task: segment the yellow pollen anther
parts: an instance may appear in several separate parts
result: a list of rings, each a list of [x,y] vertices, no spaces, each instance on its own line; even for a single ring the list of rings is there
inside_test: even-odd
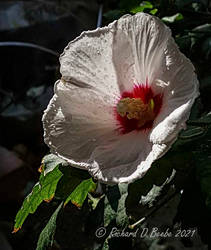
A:
[[[143,101],[139,98],[131,98],[127,97],[129,98],[124,98],[119,101],[117,105],[117,111],[120,116],[125,117],[125,116],[129,119],[134,119],[138,120],[138,127],[142,127],[146,122],[151,121],[155,118],[155,115],[153,111],[154,109],[154,104],[155,106],[153,99],[150,99],[150,100],[148,104],[144,104]]]
[[[154,110],[154,105],[155,107],[154,100],[152,99],[150,99],[149,103],[152,110]]]

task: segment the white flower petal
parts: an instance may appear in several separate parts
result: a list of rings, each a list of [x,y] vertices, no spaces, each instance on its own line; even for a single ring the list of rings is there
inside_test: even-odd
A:
[[[62,75],[63,80],[82,87],[91,87],[107,95],[117,97],[120,95],[119,87],[117,83],[115,70],[112,61],[112,53],[113,33],[113,29],[114,23],[108,27],[103,28],[99,28],[93,31],[84,32],[77,38],[69,43],[60,57],[60,61],[61,65],[60,71]]]
[[[180,52],[173,39],[169,39],[165,52],[166,56],[166,68],[163,74],[162,79],[169,84],[164,87],[163,96],[163,104],[160,113],[157,118],[154,122],[154,125],[150,136],[150,140],[154,143],[165,143],[171,140],[177,136],[180,130],[185,128],[185,123],[188,118],[193,104],[199,93],[198,89],[199,87],[198,81],[195,73],[194,68],[190,61]]]
[[[113,55],[114,63],[117,73],[119,84],[120,86],[123,85],[130,89],[132,88],[134,83],[145,84],[147,81],[151,86],[158,77],[159,79],[162,73],[166,66],[166,62],[165,51],[166,44],[171,35],[170,30],[158,19],[144,13],[140,13],[134,16],[127,16],[120,19],[117,23],[113,47]]]
[[[151,86],[155,93],[163,93],[163,103],[161,112],[154,122],[154,128],[150,136],[150,141],[161,144],[173,140],[181,129],[185,127],[185,123],[189,116],[190,110],[195,98],[199,95],[198,88],[198,81],[195,74],[193,65],[179,50],[171,35],[171,30],[157,18],[143,13],[140,13],[134,16],[127,16],[120,19],[117,23],[116,39],[114,39],[114,48],[113,52],[114,64],[117,71],[118,80],[123,85],[122,89],[126,86],[127,90],[131,90],[133,83],[147,83]]]
[[[55,94],[48,106],[48,107],[43,116],[43,122],[45,134],[44,135],[45,141],[53,152],[72,163],[78,164],[80,166],[87,166],[91,154],[95,147],[102,141],[110,137],[112,138],[115,133],[116,126],[115,121],[113,118],[113,109],[110,104],[106,103],[107,99],[106,100],[97,95],[95,91],[86,88],[82,88],[69,84],[65,84],[58,81],[55,86]]]
[[[60,69],[63,79],[79,86],[91,86],[105,93],[116,96],[120,95],[122,91],[127,91],[131,89],[135,83],[144,83],[148,80],[149,84],[153,83],[159,77],[166,66],[166,58],[164,52],[167,41],[171,36],[170,30],[158,19],[144,13],[140,13],[134,16],[127,15],[112,23],[107,27],[97,29],[93,31],[84,32],[77,38],[69,43],[60,58],[61,68]]]
[[[136,132],[128,134],[128,137],[122,138],[124,137],[119,138],[115,143],[107,144],[104,148],[100,146],[93,152],[92,157],[94,161],[90,166],[89,169],[90,174],[94,176],[98,180],[102,182],[109,183],[129,183],[143,177],[153,162],[162,156],[169,148],[173,144],[174,140],[170,142],[168,146],[165,144],[153,144],[148,141],[147,135],[139,134],[139,136]],[[125,140],[130,140],[130,143],[125,142]]]
[[[102,144],[97,147],[93,152],[90,159],[93,163],[89,169],[90,173],[96,178],[104,182],[117,183],[121,181],[121,179],[127,179],[128,181],[132,178],[130,177],[137,169],[137,167],[141,161],[145,160],[151,150],[152,145],[148,142],[147,138],[147,134],[138,133],[136,131],[120,136],[122,135],[113,136],[112,140],[107,140]]]
[[[150,167],[153,162],[165,153],[176,139],[178,132],[185,127],[185,122],[189,115],[191,106],[198,95],[198,83],[193,66],[187,58],[180,52],[171,36],[170,30],[158,19],[143,13],[132,16],[126,16],[114,22],[107,27],[83,33],[66,47],[65,52],[60,56],[62,80],[55,85],[55,94],[43,116],[43,121],[45,133],[45,141],[54,153],[67,160],[78,167],[86,168],[93,176],[103,182],[117,183],[122,182],[131,182],[143,176]],[[134,83],[147,83],[151,86],[155,94],[163,93],[163,102],[161,110],[153,124],[152,132],[135,131],[122,135],[118,134],[116,121],[113,108],[123,91],[129,91],[133,89]]]

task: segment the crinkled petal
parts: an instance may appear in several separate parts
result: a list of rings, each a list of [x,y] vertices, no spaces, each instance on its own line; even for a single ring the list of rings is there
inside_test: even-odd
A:
[[[144,139],[143,136],[140,142],[140,138],[135,132],[133,135],[129,134],[131,142],[130,143],[122,144],[123,138],[116,142],[105,147],[99,147],[93,152],[92,157],[95,161],[90,165],[89,170],[90,174],[100,181],[106,183],[130,183],[144,176],[149,168],[150,168],[152,163],[166,153],[175,140],[171,141],[168,145],[164,144],[154,144],[150,143],[146,136]],[[118,160],[120,161],[118,164]]]
[[[115,183],[124,182],[131,182],[143,176],[150,167],[153,162],[165,153],[176,139],[178,132],[185,127],[185,122],[188,118],[192,104],[198,95],[198,83],[193,66],[187,58],[180,52],[171,36],[170,30],[158,19],[143,13],[132,16],[126,16],[104,28],[82,33],[80,37],[69,43],[64,52],[60,57],[62,80],[55,85],[55,94],[43,116],[43,121],[45,133],[45,141],[54,153],[79,167],[87,169],[96,178],[103,182]],[[122,92],[132,90],[135,83],[141,84],[148,83],[155,94],[163,94],[163,100],[160,112],[153,123],[152,131],[135,131],[122,135],[118,133],[116,121],[113,108]]]
[[[43,117],[44,135],[45,141],[52,151],[53,152],[69,161],[69,162],[77,164],[80,166],[88,166],[89,157],[97,145],[106,138],[112,138],[115,133],[116,124],[113,118],[113,111],[112,107],[108,101],[109,98],[105,99],[99,97],[94,90],[79,87],[69,84],[65,84],[59,80],[55,86],[55,93],[46,110]]]
[[[150,142],[162,144],[174,140],[180,130],[185,127],[185,123],[189,116],[192,105],[195,99],[199,95],[198,88],[198,81],[192,63],[179,50],[175,42],[171,36],[171,31],[162,21],[155,17],[142,13],[133,16],[127,15],[121,18],[116,24],[116,29],[113,47],[113,59],[117,75],[118,82],[121,91],[127,90],[132,90],[134,83],[145,84],[150,85],[155,94],[163,94],[163,102],[161,110],[159,114],[156,118],[153,124],[154,125],[150,136]]]
[[[166,60],[166,66],[162,79],[166,84],[163,91],[163,103],[162,108],[159,115],[155,121],[154,120],[154,125],[150,136],[150,140],[154,143],[167,143],[176,137],[181,129],[185,129],[186,125],[185,123],[189,117],[192,105],[199,94],[198,87],[199,89],[199,84],[192,64],[179,50],[172,38],[170,38],[168,42],[167,46],[165,50]]]
[[[62,80],[69,82],[78,86],[85,87],[93,88],[99,92],[115,97],[120,95],[119,88],[116,77],[116,73],[112,61],[113,28],[114,23],[107,27],[101,28],[91,31],[84,32],[77,38],[69,43],[60,57],[60,61],[61,65],[60,71],[62,75]]]
[[[147,81],[150,86],[155,82],[155,80],[161,76],[162,72],[166,66],[165,55],[165,50],[166,44],[171,34],[170,30],[158,19],[144,13],[140,13],[133,16],[127,15],[121,18],[116,24],[116,28],[113,45],[113,59],[118,79],[119,84],[121,90],[129,90],[133,87],[134,83],[145,84]]]
[[[118,135],[113,137],[112,140],[108,140],[103,144],[99,145],[93,152],[90,159],[93,162],[89,169],[90,173],[97,179],[103,182],[115,183],[124,182],[128,182],[133,181],[135,177],[133,172],[136,172],[136,179],[137,175],[141,175],[141,171],[137,171],[138,166],[140,162],[145,161],[147,157],[151,151],[152,147],[151,143],[147,140],[147,134],[138,133],[136,131],[123,135]]]
[[[116,128],[115,120],[113,119],[112,108],[107,102],[108,99],[103,99],[90,89],[82,88],[69,84],[58,81],[55,86],[55,93],[43,117],[45,136],[44,134],[45,141],[51,149],[52,152],[63,158],[75,166],[86,169],[96,178],[103,182],[115,183],[124,182],[131,182],[143,175],[151,165],[152,161],[158,156],[158,150],[148,141],[148,133],[139,133],[136,131],[123,135],[119,134]]]

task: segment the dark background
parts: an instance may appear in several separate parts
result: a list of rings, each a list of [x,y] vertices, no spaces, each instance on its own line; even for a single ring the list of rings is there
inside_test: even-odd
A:
[[[54,204],[43,204],[34,215],[29,217],[22,229],[16,234],[11,234],[15,216],[24,198],[30,191],[33,185],[37,182],[39,175],[38,169],[42,158],[49,151],[43,142],[43,133],[41,119],[44,110],[53,94],[53,83],[60,77],[58,56],[34,48],[11,46],[0,46],[0,250],[28,250],[35,249],[39,233],[50,216],[55,209]],[[42,46],[60,54],[68,43],[84,30],[96,29],[97,18],[100,2],[104,2],[104,9],[103,26],[126,13],[133,13],[142,1],[111,0],[107,1],[86,0],[22,1],[5,1],[0,1],[0,42],[15,41],[30,43]],[[157,10],[156,15],[161,18],[181,13],[183,18],[166,23],[172,30],[173,35],[180,48],[193,63],[196,69],[200,82],[201,97],[193,113],[196,114],[210,111],[211,105],[210,99],[211,89],[211,1],[205,0],[180,0],[163,0],[159,1],[150,1]],[[91,223],[86,203],[81,211],[71,205],[67,206],[59,223],[56,241],[52,249],[95,249],[96,243],[91,234],[92,230],[86,229],[87,223]],[[188,210],[185,216],[193,226],[200,224],[204,237],[197,239],[196,243],[190,242],[177,243],[171,247],[166,243],[161,242],[153,247],[144,243],[137,242],[132,245],[129,241],[112,243],[110,249],[160,249],[206,249],[209,241],[209,223],[206,216],[207,211],[203,207],[205,213],[197,220],[187,218]],[[171,204],[170,208],[163,211],[170,211],[177,201]],[[152,9],[144,9],[146,13]],[[164,220],[160,214],[160,220]],[[193,210],[198,208],[192,206]]]

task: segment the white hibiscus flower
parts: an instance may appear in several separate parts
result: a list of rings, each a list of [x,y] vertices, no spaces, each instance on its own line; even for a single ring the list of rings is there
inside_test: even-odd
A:
[[[46,110],[43,117],[44,131],[44,138],[51,151],[77,167],[87,169],[91,175],[102,182],[114,183],[131,182],[139,178],[143,177],[153,162],[165,153],[176,139],[179,131],[185,127],[185,123],[189,116],[191,107],[198,94],[198,83],[192,64],[179,50],[172,37],[169,29],[158,18],[142,13],[133,16],[127,15],[112,23],[107,27],[85,32],[68,44],[60,58],[62,79],[55,83],[55,93]]]

